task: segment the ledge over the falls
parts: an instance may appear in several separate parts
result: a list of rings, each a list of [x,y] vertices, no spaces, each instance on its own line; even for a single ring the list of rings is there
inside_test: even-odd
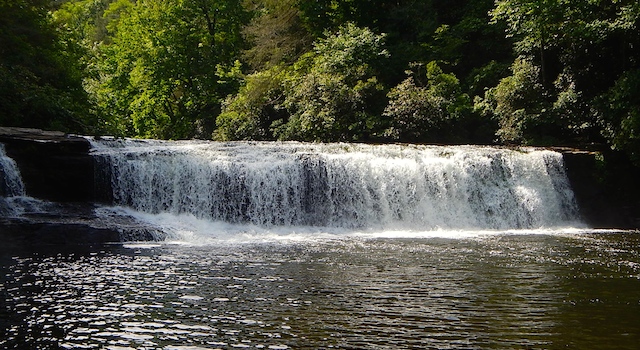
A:
[[[7,155],[15,160],[18,166],[28,195],[40,199],[62,202],[91,202],[95,199],[94,180],[94,162],[89,153],[91,146],[88,140],[82,137],[64,134],[60,132],[8,127],[0,127],[0,143],[4,144]]]

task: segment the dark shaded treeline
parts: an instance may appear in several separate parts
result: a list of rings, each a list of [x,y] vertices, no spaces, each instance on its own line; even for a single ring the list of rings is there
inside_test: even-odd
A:
[[[580,145],[599,143],[624,151],[638,163],[640,152],[640,5],[637,1],[481,0],[345,0],[341,1],[211,0],[0,0],[0,125],[36,127],[82,133],[161,138],[191,138],[375,142],[486,143],[548,145]]]

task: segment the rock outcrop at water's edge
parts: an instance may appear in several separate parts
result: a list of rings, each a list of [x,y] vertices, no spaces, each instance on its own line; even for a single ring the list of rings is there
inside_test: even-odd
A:
[[[89,224],[73,222],[69,223],[47,222],[34,222],[26,220],[0,220],[0,238],[3,243],[3,248],[12,247],[36,245],[102,244],[107,243],[120,242],[120,234],[115,228],[106,228],[96,227]]]
[[[32,204],[23,205],[27,208],[20,216],[4,217],[0,216],[0,236],[1,248],[23,247],[49,245],[91,245],[137,241],[154,241],[164,238],[164,233],[159,230],[141,223],[126,215],[114,214],[110,217],[104,215],[100,216],[95,214],[96,206],[89,202],[59,203],[40,201],[35,199],[24,198],[20,200],[36,202]],[[29,206],[39,207],[35,210],[29,209]]]
[[[56,132],[19,128],[10,128],[0,127],[0,143],[4,144],[7,155],[12,158],[17,164],[28,195],[40,199],[61,202],[91,202],[95,199],[94,174],[94,162],[89,152],[91,145],[85,138]]]
[[[28,195],[52,203],[56,209],[45,215],[26,215],[20,218],[3,218],[0,214],[0,240],[10,245],[49,244],[90,244],[130,240],[157,240],[160,233],[125,219],[116,226],[110,226],[97,218],[94,212],[96,202],[110,204],[110,197],[103,192],[110,184],[100,184],[100,163],[90,154],[91,144],[86,138],[57,132],[17,128],[0,128],[0,143],[4,144],[5,152],[17,163]],[[595,228],[640,229],[640,186],[637,181],[640,177],[640,169],[634,166],[620,153],[608,150],[589,151],[555,148],[563,154],[567,174],[570,181],[584,221],[589,226]]]
[[[635,229],[640,231],[640,168],[633,165],[623,153],[609,150],[589,151],[581,151],[573,149],[559,149],[563,154],[567,175],[570,181],[584,221],[589,227],[600,228]]]
[[[96,189],[95,161],[90,154],[91,143],[83,137],[56,132],[33,129],[0,127],[0,143],[4,145],[5,153],[16,162],[28,196],[33,198],[15,199],[26,212],[19,217],[3,217],[2,203],[8,204],[0,197],[0,240],[3,248],[39,245],[98,244],[128,241],[157,239],[160,233],[151,228],[145,228],[131,218],[123,217],[115,224],[106,222],[94,214],[95,202],[103,202],[100,188]],[[31,207],[41,207],[36,210]]]

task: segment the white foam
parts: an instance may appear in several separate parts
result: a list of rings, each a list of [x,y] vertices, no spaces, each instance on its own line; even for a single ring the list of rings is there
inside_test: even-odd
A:
[[[400,237],[467,236],[482,232],[499,232],[581,226],[573,193],[565,174],[561,154],[547,150],[529,149],[512,150],[500,148],[469,146],[426,146],[249,142],[220,143],[197,141],[172,142],[141,140],[94,141],[94,154],[106,164],[116,204],[130,209],[121,209],[166,231],[170,241],[204,244],[218,240],[303,240],[313,238],[327,239],[348,236]]]
[[[434,238],[455,239],[467,239],[503,235],[577,235],[596,231],[580,227],[548,227],[525,229],[491,230],[456,230],[444,229],[422,230],[366,229],[302,226],[277,226],[265,227],[249,224],[232,224],[220,221],[211,221],[197,218],[190,214],[181,214],[177,215],[169,213],[151,214],[137,211],[123,207],[114,207],[110,208],[102,208],[101,212],[111,211],[118,214],[132,217],[148,226],[166,232],[166,238],[161,242],[151,244],[146,242],[130,242],[123,246],[134,249],[156,248],[162,244],[172,244],[196,246],[238,244],[279,243],[287,244],[308,243],[336,240],[355,239],[430,239]],[[600,233],[615,232],[619,231],[599,230]]]

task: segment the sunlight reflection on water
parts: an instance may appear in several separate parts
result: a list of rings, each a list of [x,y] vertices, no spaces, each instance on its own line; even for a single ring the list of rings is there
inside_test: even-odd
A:
[[[498,234],[460,239],[436,238],[374,238],[350,237],[339,240],[206,245],[136,244],[103,247],[96,250],[2,252],[2,334],[0,346],[4,348],[208,349],[225,348],[300,349],[335,348],[449,348],[453,349],[554,348],[635,348],[640,340],[640,295],[640,240],[637,233],[582,233],[554,235]]]

